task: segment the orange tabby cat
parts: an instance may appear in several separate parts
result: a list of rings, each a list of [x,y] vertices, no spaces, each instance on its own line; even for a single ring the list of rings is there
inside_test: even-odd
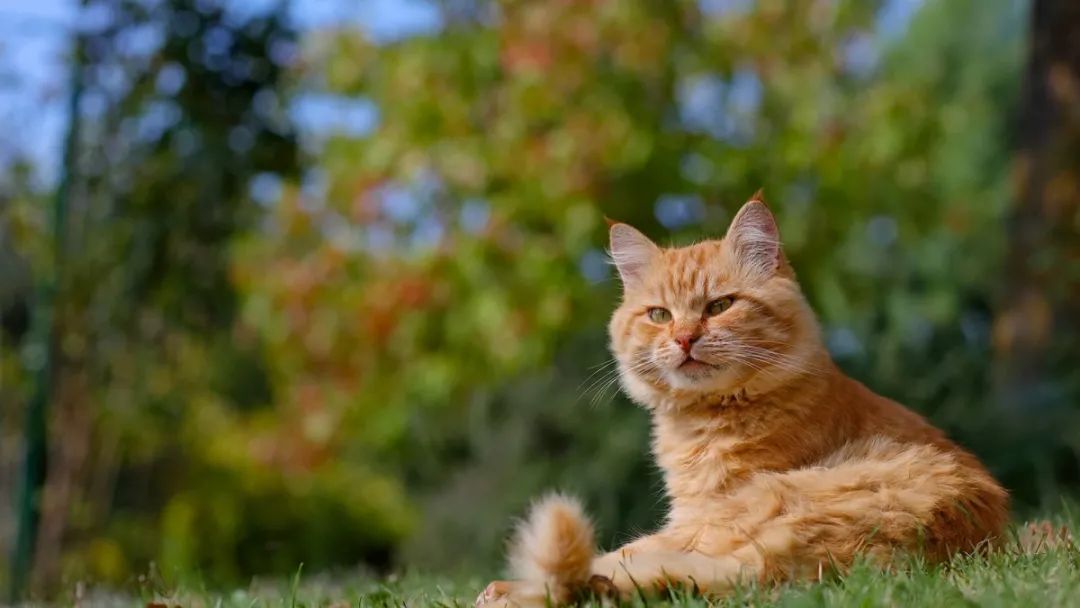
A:
[[[725,238],[681,248],[660,248],[628,224],[614,224],[610,230],[612,256],[623,283],[624,297],[608,328],[625,392],[652,413],[655,457],[663,470],[671,509],[662,528],[605,555],[595,556],[592,527],[576,501],[556,494],[537,503],[511,546],[511,568],[517,580],[492,582],[478,599],[477,604],[537,605],[571,602],[588,591],[624,597],[680,584],[718,594],[740,581],[778,581],[819,576],[823,569],[844,569],[860,554],[884,565],[898,552],[920,551],[933,561],[988,546],[999,538],[1008,518],[1008,495],[977,460],[918,415],[844,375],[832,362],[820,338],[818,326],[781,249],[776,221],[758,194],[736,215]]]

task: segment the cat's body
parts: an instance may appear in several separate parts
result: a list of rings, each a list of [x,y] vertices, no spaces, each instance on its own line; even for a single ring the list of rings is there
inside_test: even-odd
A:
[[[555,495],[538,503],[512,545],[511,565],[519,580],[492,583],[477,602],[528,605],[569,602],[586,590],[624,596],[680,584],[719,593],[741,580],[775,581],[818,576],[826,569],[844,569],[860,554],[886,565],[897,553],[918,551],[935,561],[986,546],[998,540],[1007,521],[1007,494],[972,455],[958,447],[918,415],[847,377],[833,364],[820,339],[817,324],[780,249],[775,222],[764,204],[754,199],[741,210],[724,240],[662,250],[628,225],[612,226],[612,254],[624,283],[624,299],[608,327],[624,390],[653,414],[653,452],[663,472],[671,510],[661,530],[595,558],[591,526],[575,501]]]

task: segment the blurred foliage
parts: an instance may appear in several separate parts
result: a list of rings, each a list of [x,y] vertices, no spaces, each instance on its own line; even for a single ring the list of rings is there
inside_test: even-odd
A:
[[[607,545],[655,524],[663,507],[658,476],[648,457],[648,417],[613,394],[603,325],[619,294],[603,256],[605,215],[633,223],[664,243],[720,235],[737,206],[761,185],[779,218],[785,245],[840,365],[872,387],[926,413],[986,459],[1024,505],[1043,504],[1077,481],[1077,375],[1060,375],[1056,408],[1018,421],[1002,414],[991,390],[991,327],[1000,293],[1010,187],[1011,125],[1022,71],[1025,1],[927,0],[908,27],[891,30],[884,3],[843,0],[788,3],[602,1],[445,3],[439,32],[376,44],[350,26],[310,32],[292,58],[294,32],[277,15],[243,22],[205,2],[141,4],[101,0],[115,9],[119,26],[95,35],[89,75],[122,63],[132,86],[111,98],[85,139],[75,260],[66,270],[63,328],[67,390],[53,411],[88,410],[89,464],[70,474],[83,489],[64,511],[71,521],[63,536],[64,572],[122,581],[155,559],[165,572],[199,569],[213,581],[343,563],[471,569],[492,564],[514,515],[539,491],[556,486],[584,495]],[[370,134],[342,129],[311,141],[300,159],[285,113],[284,67],[294,89],[378,108]],[[39,200],[9,200],[3,223],[37,274],[49,272]],[[165,31],[159,50],[130,60],[115,49],[127,28],[147,23]],[[5,378],[34,354],[28,344],[3,356]],[[155,111],[174,117],[148,137],[138,125]],[[60,419],[53,434],[72,431]]]
[[[330,461],[281,424],[289,414],[247,413],[272,401],[259,337],[235,325],[236,294],[230,279],[230,243],[237,234],[256,229],[259,209],[249,197],[249,181],[269,171],[288,179],[298,167],[298,143],[286,110],[285,70],[295,59],[297,40],[282,8],[264,15],[244,16],[212,2],[93,0],[84,6],[82,124],[78,156],[72,167],[73,196],[65,224],[69,247],[62,261],[51,260],[43,198],[21,195],[5,202],[4,227],[39,278],[55,272],[57,283],[57,360],[52,403],[48,479],[42,498],[35,571],[40,589],[77,576],[123,582],[155,561],[164,573],[205,571],[209,581],[225,581],[254,572],[292,572],[299,560],[315,568],[387,556],[410,522],[403,492],[396,482],[367,469]],[[4,349],[4,372],[25,387],[33,376],[12,374],[19,356],[28,372],[39,366],[45,346],[27,338],[21,351]]]
[[[305,394],[340,413],[342,438],[369,431],[368,446],[425,496],[425,526],[406,545],[407,562],[446,567],[497,554],[512,514],[543,486],[563,485],[586,495],[608,534],[652,526],[658,511],[658,481],[645,455],[647,421],[622,403],[586,409],[589,367],[604,363],[603,323],[617,295],[601,262],[602,215],[620,218],[675,242],[721,233],[733,210],[762,183],[779,216],[786,246],[842,364],[887,394],[920,407],[972,443],[983,430],[971,414],[985,405],[993,286],[1002,248],[1001,221],[1008,195],[1008,128],[1021,60],[1022,7],[1009,3],[930,3],[901,40],[889,40],[878,28],[875,3],[762,3],[720,15],[704,13],[697,3],[596,2],[472,4],[441,35],[377,47],[350,30],[311,43],[309,85],[373,101],[380,111],[379,125],[368,137],[332,137],[317,156],[325,190],[287,193],[274,214],[276,239],[254,234],[240,258],[251,257],[245,320],[263,334],[279,336],[289,353],[281,392],[327,388]],[[956,22],[972,23],[962,34],[952,30]],[[465,542],[483,550],[460,553]],[[1030,461],[1014,464],[1027,475]]]

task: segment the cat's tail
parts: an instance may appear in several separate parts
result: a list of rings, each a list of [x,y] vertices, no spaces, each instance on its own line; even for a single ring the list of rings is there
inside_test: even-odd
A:
[[[511,571],[515,579],[531,582],[543,587],[551,599],[564,602],[589,584],[592,562],[595,556],[594,529],[579,501],[563,494],[551,494],[534,503],[528,517],[518,526],[510,547],[509,557]]]

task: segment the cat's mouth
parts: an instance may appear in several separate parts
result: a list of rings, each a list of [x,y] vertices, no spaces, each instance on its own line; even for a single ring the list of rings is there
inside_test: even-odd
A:
[[[686,371],[693,371],[718,368],[717,366],[697,359],[691,356],[687,356],[685,360],[678,366],[678,369]]]

